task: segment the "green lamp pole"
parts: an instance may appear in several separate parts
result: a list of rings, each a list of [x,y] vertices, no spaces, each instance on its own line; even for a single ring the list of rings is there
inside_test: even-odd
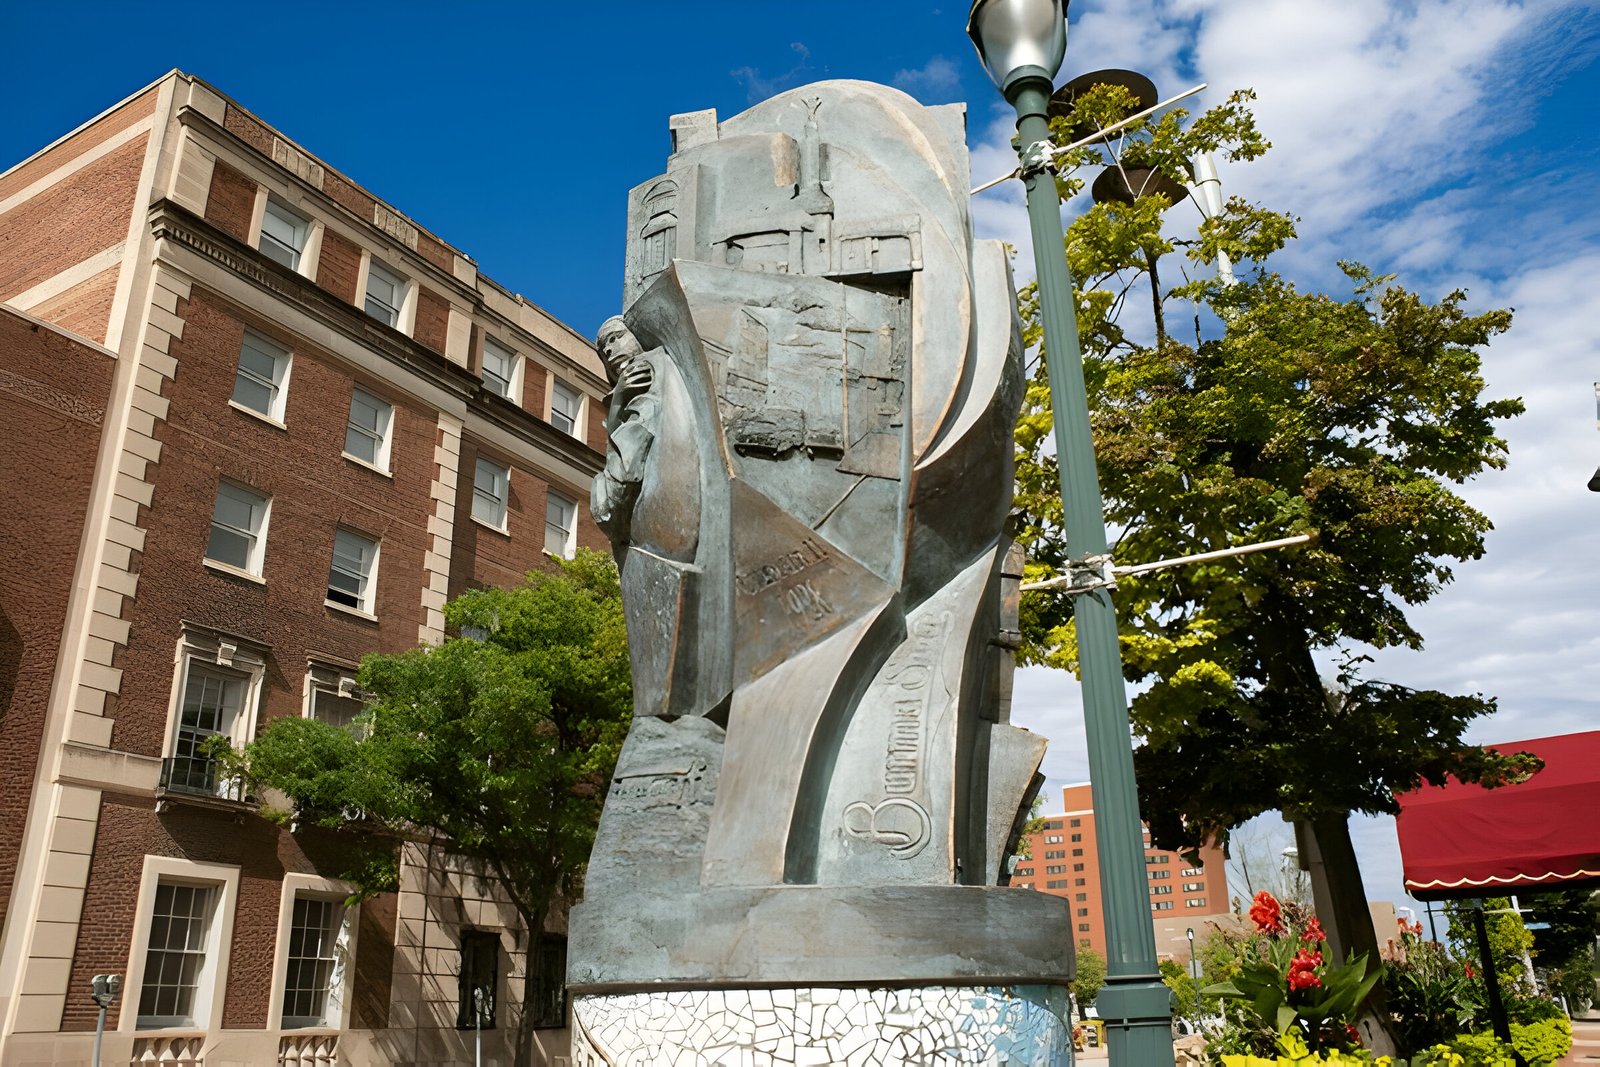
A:
[[[1115,611],[1109,590],[1110,565],[1074,308],[1072,281],[1064,255],[1064,235],[1053,167],[1049,163],[1048,101],[1066,49],[1066,26],[1063,0],[973,0],[968,30],[991,77],[1015,109],[1042,315],[1068,549],[1076,576],[1074,606],[1107,938],[1107,982],[1094,1004],[1106,1024],[1111,1064],[1123,1067],[1160,1067],[1173,1064],[1170,994],[1158,971]]]

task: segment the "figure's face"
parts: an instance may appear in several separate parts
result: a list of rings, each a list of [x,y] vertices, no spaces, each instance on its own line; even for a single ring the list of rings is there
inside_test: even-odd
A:
[[[631,360],[642,352],[637,341],[626,327],[619,325],[611,325],[602,330],[598,338],[600,354],[612,378],[616,379]]]

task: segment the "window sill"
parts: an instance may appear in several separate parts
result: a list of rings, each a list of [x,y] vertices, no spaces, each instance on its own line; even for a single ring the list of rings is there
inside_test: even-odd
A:
[[[325,607],[366,622],[376,624],[379,620],[374,614],[333,601],[325,599]]]
[[[386,478],[392,479],[393,475],[391,470],[378,466],[347,452],[341,452],[343,458],[360,467]]]
[[[485,529],[509,538],[509,532],[506,527],[493,525],[481,519],[474,515],[470,517],[473,523]]]
[[[227,404],[235,410],[256,420],[282,431],[288,431],[285,423],[269,415],[252,408],[248,407],[230,399]]]
[[[242,579],[261,586],[267,585],[264,577],[219,561],[205,558],[201,561],[206,568],[221,576]]]
[[[556,553],[551,551],[547,548],[543,549],[544,555],[554,559],[570,561],[575,558],[575,550],[562,553]]]

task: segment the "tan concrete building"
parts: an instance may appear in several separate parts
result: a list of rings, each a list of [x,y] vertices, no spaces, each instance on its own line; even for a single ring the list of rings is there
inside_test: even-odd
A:
[[[603,370],[588,340],[480,274],[474,262],[202,81],[173,71],[0,176],[0,671],[0,1063],[88,1063],[97,1009],[88,994],[94,974],[123,975],[123,991],[108,1020],[105,1063],[470,1063],[472,1032],[459,1030],[468,975],[495,991],[486,1061],[504,1064],[522,1016],[561,1026],[560,959],[526,960],[527,932],[494,885],[457,861],[408,848],[400,892],[346,907],[335,836],[287,832],[257,817],[201,749],[216,734],[242,744],[273,718],[296,714],[344,722],[360,708],[352,674],[361,656],[443,639],[445,599],[475,585],[512,583],[552,555],[605,544],[586,511],[587,484],[602,462]],[[553,976],[523,1005],[523,977],[530,965]]]
[[[1095,818],[1089,783],[1068,785],[1063,789],[1064,812],[1044,817],[1043,829],[1028,836],[1028,859],[1020,860],[1012,873],[1011,884],[1065,897],[1071,900],[1075,939],[1104,955],[1106,948]],[[1202,849],[1197,865],[1173,852],[1151,848],[1145,831],[1145,857],[1152,926],[1157,931],[1157,958],[1188,959],[1187,936],[1174,937],[1192,926],[1200,940],[1213,921],[1224,921],[1231,910],[1223,851],[1214,845]]]

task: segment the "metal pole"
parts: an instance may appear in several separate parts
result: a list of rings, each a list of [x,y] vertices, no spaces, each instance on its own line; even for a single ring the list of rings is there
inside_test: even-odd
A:
[[[1189,960],[1191,977],[1196,984],[1198,991],[1198,983],[1200,979],[1200,969],[1195,955],[1194,940],[1194,932],[1191,926],[1186,932],[1188,941],[1189,953]]]
[[[483,990],[481,986],[474,986],[473,995],[475,1022],[475,1067],[482,1067],[482,1055],[481,1040],[483,1013]]]
[[[1115,609],[1105,587],[1075,596],[1074,607],[1106,926],[1107,982],[1095,1005],[1107,1028],[1110,1063],[1122,1067],[1169,1067],[1174,1063],[1169,992],[1160,979],[1156,955]],[[1064,235],[1054,174],[1047,161],[1050,144],[1046,109],[1053,88],[1047,78],[1021,78],[1006,87],[1006,95],[1016,110],[1042,316],[1068,552],[1077,561],[1106,555],[1107,545],[1073,300],[1073,287],[1064,252]]]
[[[1472,917],[1482,965],[1493,1032],[1498,1039],[1507,1045],[1511,1044],[1510,1032],[1499,985],[1497,971],[1488,938],[1482,899],[1476,899],[1472,905]],[[1512,1052],[1519,1067],[1526,1067],[1525,1062],[1519,1053]]]
[[[107,1009],[103,1003],[99,1008],[93,1051],[93,1067],[101,1067],[102,1046]]]

